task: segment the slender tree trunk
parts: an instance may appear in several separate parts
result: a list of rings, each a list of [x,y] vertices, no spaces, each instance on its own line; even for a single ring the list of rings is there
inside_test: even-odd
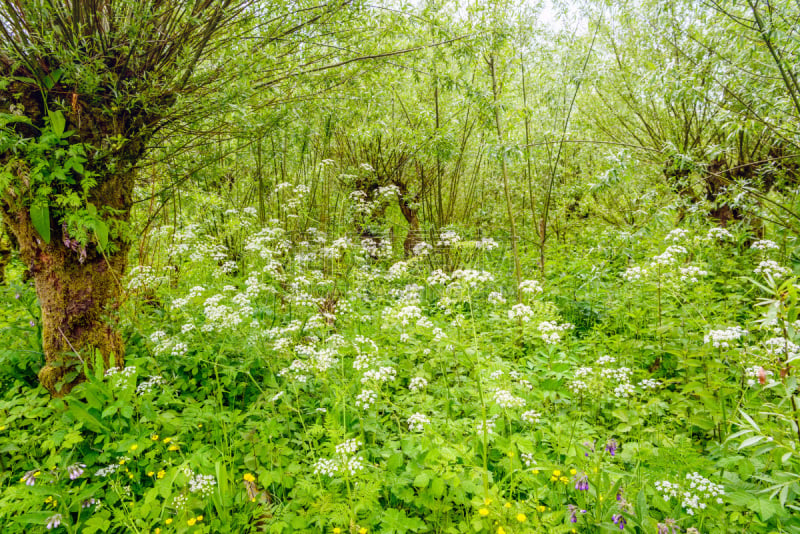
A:
[[[505,154],[501,154],[501,167],[503,182],[504,194],[506,202],[509,220],[511,239],[512,251],[515,267],[515,273],[517,284],[517,299],[521,302],[521,292],[520,288],[521,280],[521,267],[518,249],[517,236],[513,206],[510,194],[507,165]],[[498,143],[503,144],[503,134],[502,125],[499,108],[499,93],[497,84],[495,60],[497,59],[493,56],[489,58],[489,64],[491,73],[493,97],[494,114]]]

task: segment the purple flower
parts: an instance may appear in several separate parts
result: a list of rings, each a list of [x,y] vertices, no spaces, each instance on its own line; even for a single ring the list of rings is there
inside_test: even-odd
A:
[[[98,502],[95,498],[91,498],[86,500],[82,501],[81,506],[81,508],[88,508],[88,507],[98,503]]]
[[[590,453],[594,453],[595,451],[595,443],[597,442],[592,442],[586,441],[581,444],[591,452],[586,452],[583,454],[587,457],[589,457]]]
[[[626,519],[620,514],[613,514],[612,519],[613,523],[619,526],[620,530],[624,530],[626,523]]]
[[[584,473],[582,473],[574,479],[576,480],[575,489],[581,491],[585,491],[589,489],[588,476]]]
[[[46,528],[49,530],[54,529],[61,525],[62,518],[62,514],[56,514],[54,515],[48,519],[48,523],[46,524]]]
[[[624,488],[619,488],[617,493],[616,495],[616,499],[618,502],[622,502],[623,498]]]
[[[657,534],[679,534],[681,530],[677,526],[676,520],[671,518],[667,518],[664,523],[657,523]]]
[[[607,442],[605,446],[605,450],[613,457],[618,449],[618,445],[615,439],[611,438]]]
[[[83,473],[86,465],[81,463],[75,463],[66,468],[69,476],[70,480],[75,480],[80,477]]]
[[[30,470],[25,473],[21,479],[21,482],[24,482],[28,486],[34,486],[36,481],[36,477],[40,475],[41,472],[38,470]]]
[[[577,523],[577,506],[571,504],[569,505],[568,506],[568,511],[570,515],[570,522],[573,523]]]

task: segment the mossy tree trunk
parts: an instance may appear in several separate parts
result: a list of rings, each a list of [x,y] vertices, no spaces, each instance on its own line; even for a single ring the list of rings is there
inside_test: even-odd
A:
[[[106,252],[100,250],[93,243],[81,247],[67,232],[65,226],[59,226],[51,219],[51,239],[49,244],[44,242],[33,225],[28,210],[9,211],[8,203],[2,207],[4,219],[19,244],[20,259],[27,265],[40,304],[45,365],[39,372],[40,383],[54,396],[62,396],[83,380],[83,362],[93,365],[99,354],[106,368],[124,365],[124,345],[120,334],[109,317],[115,310],[121,294],[121,279],[125,271],[130,242],[117,238]],[[122,220],[127,221],[133,187],[133,171],[121,175],[104,177],[91,199],[98,204],[118,209]]]

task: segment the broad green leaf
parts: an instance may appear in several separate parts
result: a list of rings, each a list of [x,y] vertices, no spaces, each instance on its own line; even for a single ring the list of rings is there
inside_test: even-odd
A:
[[[94,222],[94,230],[100,250],[105,250],[107,246],[108,242],[108,237],[109,229],[107,225],[102,221],[98,220]]]
[[[47,244],[49,244],[51,239],[50,228],[50,221],[49,206],[46,204],[32,204],[30,210],[31,220],[35,229]]]
[[[426,472],[422,472],[415,477],[413,484],[415,487],[422,488],[426,488],[430,480],[430,476]]]
[[[66,124],[66,120],[63,115],[61,111],[50,112],[49,115],[50,121],[53,132],[59,137],[63,135]]]

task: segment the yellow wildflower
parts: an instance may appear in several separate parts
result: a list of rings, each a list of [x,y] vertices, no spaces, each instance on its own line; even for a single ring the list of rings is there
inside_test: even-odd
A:
[[[2,431],[6,429],[6,425],[0,425],[0,431]]]
[[[569,479],[565,476],[561,476],[559,480],[563,483],[566,484],[568,483]]]
[[[561,475],[561,471],[559,470],[554,470],[553,472],[553,476],[558,477],[562,476]]]
[[[539,469],[533,469],[532,473],[536,475],[539,474]]]
[[[485,516],[489,515],[489,510],[486,508],[482,508],[478,511],[481,516]]]
[[[572,468],[571,470],[570,468],[570,474],[572,475],[576,475],[577,472],[576,469]]]
[[[158,479],[163,479],[166,473],[163,469],[159,471],[156,476],[157,476]]]
[[[152,476],[154,475],[154,471],[149,471],[148,473],[147,471],[147,476],[151,477]]]
[[[134,451],[138,449],[138,444],[132,444],[130,447],[130,451]]]
[[[545,511],[546,509],[547,508],[543,505],[539,505],[538,507],[537,505],[537,511],[541,513]]]
[[[359,531],[359,534],[367,534],[368,530],[367,529],[362,527]]]
[[[154,534],[160,534],[161,532],[161,528],[158,528],[158,527],[154,530]]]
[[[505,508],[511,508],[512,506],[510,502],[506,502],[504,505]]]
[[[170,525],[173,521],[173,519],[172,518],[168,518],[165,520],[165,524],[168,525]]]
[[[506,532],[502,526],[500,527],[498,527],[497,534],[506,534]]]
[[[198,515],[196,518],[198,522],[202,521],[204,516],[202,515]]]
[[[150,439],[153,441],[158,441],[159,437],[157,434],[154,434],[150,436]]]
[[[187,520],[187,524],[190,526],[192,526],[196,524],[196,520],[195,518],[191,518]]]
[[[333,530],[333,534],[339,534],[341,533],[341,529],[339,527],[335,527]]]
[[[173,440],[172,439],[171,437],[167,437],[163,439],[162,442],[166,444]]]
[[[168,447],[168,451],[175,451],[179,450],[179,447],[176,445],[170,445],[172,446]]]
[[[243,478],[247,482],[254,482],[255,480],[255,476],[250,473],[246,473]]]
[[[527,518],[526,518],[525,514],[521,513],[520,513],[516,515],[516,520],[521,523],[526,521]]]
[[[492,502],[492,500],[488,498],[485,498],[484,500],[484,504],[487,506],[491,504]]]

